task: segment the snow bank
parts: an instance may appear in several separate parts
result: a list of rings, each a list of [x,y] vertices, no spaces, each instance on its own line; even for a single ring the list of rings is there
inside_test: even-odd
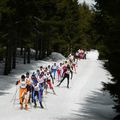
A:
[[[86,55],[86,59],[94,60],[98,60],[99,56],[99,54],[98,50],[93,50],[93,49],[89,51],[88,51]]]
[[[66,59],[61,53],[53,52],[52,52],[50,56],[49,56],[44,60],[54,61],[65,60]]]
[[[35,54],[35,50],[31,48],[30,51],[30,52]],[[17,51],[20,52],[21,50],[21,48],[17,48]],[[24,51],[24,48],[23,49]]]

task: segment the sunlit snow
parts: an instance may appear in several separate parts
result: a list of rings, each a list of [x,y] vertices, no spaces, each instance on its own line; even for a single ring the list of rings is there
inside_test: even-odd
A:
[[[86,57],[88,59],[84,60],[80,60],[78,63],[77,71],[76,75],[75,73],[72,80],[70,80],[70,89],[66,88],[66,80],[62,83],[60,87],[56,87],[57,83],[57,80],[55,83],[54,88],[56,92],[57,95],[53,95],[50,89],[48,94],[44,96],[43,103],[45,109],[37,108],[35,108],[31,105],[29,105],[29,109],[28,111],[22,110],[19,109],[18,92],[17,90],[17,94],[14,100],[12,100],[16,90],[18,89],[15,84],[15,80],[19,79],[20,75],[24,73],[24,74],[28,71],[31,73],[37,69],[40,65],[46,65],[54,63],[51,61],[32,61],[32,64],[28,65],[18,64],[17,69],[12,71],[12,73],[8,76],[4,76],[0,75],[0,120],[41,120],[39,119],[46,120],[112,120],[112,118],[116,115],[114,110],[112,108],[114,103],[111,98],[109,94],[110,93],[102,92],[101,90],[102,86],[101,82],[107,82],[108,78],[109,72],[104,69],[102,61],[97,60],[99,55],[98,51],[91,50],[93,51],[89,51]]]

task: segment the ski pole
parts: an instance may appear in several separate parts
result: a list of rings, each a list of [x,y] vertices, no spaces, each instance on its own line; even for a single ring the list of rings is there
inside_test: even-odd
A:
[[[16,90],[14,95],[13,96],[11,100],[11,103],[14,99],[15,102],[17,92],[19,88],[18,89],[16,85]]]
[[[48,109],[45,101],[44,102],[44,97],[43,100],[42,100],[44,104],[46,109]]]

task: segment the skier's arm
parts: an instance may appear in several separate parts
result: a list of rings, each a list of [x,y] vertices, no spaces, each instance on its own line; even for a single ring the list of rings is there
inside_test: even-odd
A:
[[[21,82],[20,81],[21,80],[16,81],[16,85],[17,85]]]

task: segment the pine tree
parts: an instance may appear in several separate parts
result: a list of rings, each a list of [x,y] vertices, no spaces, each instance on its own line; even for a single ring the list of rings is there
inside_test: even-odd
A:
[[[120,65],[119,63],[120,59],[120,40],[119,42],[120,36],[120,18],[119,13],[120,9],[119,4],[120,6],[120,1],[116,0],[115,1],[109,0],[96,0],[97,4],[96,3],[97,15],[97,20],[99,20],[99,24],[97,21],[97,30],[100,34],[100,36],[103,40],[107,50],[108,51],[106,55],[108,60],[108,63],[106,65],[109,71],[110,71],[114,78],[112,79],[113,83],[104,83],[104,90],[108,90],[114,98],[114,99],[116,103],[115,108],[120,114],[120,87],[119,89],[120,81],[120,75],[119,71]]]

